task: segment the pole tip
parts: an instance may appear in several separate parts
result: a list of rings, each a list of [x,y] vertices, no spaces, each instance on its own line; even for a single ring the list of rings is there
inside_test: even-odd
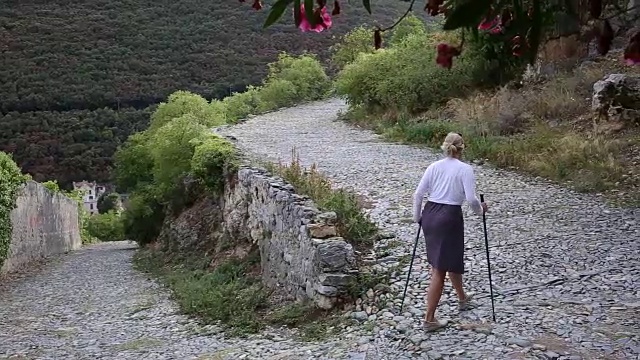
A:
[[[484,202],[484,194],[480,194],[480,198],[481,202]]]

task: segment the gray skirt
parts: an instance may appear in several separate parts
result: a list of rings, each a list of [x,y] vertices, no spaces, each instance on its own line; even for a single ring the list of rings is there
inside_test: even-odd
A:
[[[462,209],[460,205],[453,205],[441,204],[428,201],[423,210],[421,218],[421,225],[426,243],[428,261],[432,267],[441,271],[445,271],[460,274],[464,274],[464,223]]]

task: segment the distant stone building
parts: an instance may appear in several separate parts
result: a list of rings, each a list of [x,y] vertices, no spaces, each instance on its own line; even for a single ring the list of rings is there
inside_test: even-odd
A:
[[[85,209],[92,215],[98,213],[97,202],[99,197],[106,191],[106,187],[98,184],[94,182],[80,181],[82,182],[73,182],[74,190],[80,191],[83,195],[83,201]]]

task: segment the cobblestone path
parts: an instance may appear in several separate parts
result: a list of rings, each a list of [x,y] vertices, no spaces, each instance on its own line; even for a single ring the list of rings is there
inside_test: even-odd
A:
[[[396,314],[384,309],[367,318],[374,326],[351,326],[337,338],[318,343],[296,343],[288,331],[273,329],[246,339],[227,339],[214,327],[201,326],[179,314],[167,291],[132,268],[131,259],[135,246],[127,242],[94,245],[56,259],[32,275],[0,284],[0,359],[276,359],[595,359],[635,359],[640,358],[640,213],[607,207],[597,196],[577,194],[554,185],[486,166],[475,166],[479,187],[491,205],[488,222],[498,323],[492,323],[481,220],[466,208],[466,287],[478,294],[479,308],[461,314],[455,309],[453,292],[447,284],[438,316],[452,320],[451,327],[434,334],[426,334],[419,329],[423,314],[425,289],[429,279],[423,247],[419,247],[404,314]],[[393,232],[397,237],[380,243],[401,241],[401,246],[391,247],[378,266],[392,267],[411,250],[416,228],[411,222],[411,196],[426,166],[440,156],[429,150],[384,142],[374,134],[335,121],[336,113],[347,108],[341,100],[331,100],[270,113],[221,131],[236,137],[241,147],[272,160],[288,161],[294,146],[307,166],[314,162],[339,185],[351,187],[374,202],[369,214],[384,229]],[[408,269],[407,265],[394,281],[399,298]]]

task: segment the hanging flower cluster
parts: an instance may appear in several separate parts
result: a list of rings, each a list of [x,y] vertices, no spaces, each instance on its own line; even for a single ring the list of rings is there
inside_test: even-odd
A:
[[[327,11],[326,0],[316,0],[317,5],[313,11],[313,21],[308,21],[310,20],[306,15],[304,4],[301,4],[299,8],[294,8],[294,17],[299,19],[297,26],[302,32],[321,32],[332,27],[332,16],[339,15],[341,11],[339,0],[334,0],[331,14]],[[256,10],[261,10],[263,7],[261,0],[254,0],[252,8]],[[238,0],[241,2],[245,2],[247,0]]]
[[[329,29],[332,25],[332,20],[331,15],[327,11],[325,5],[316,7],[313,13],[315,24],[311,24],[305,16],[301,16],[301,21],[298,27],[302,32],[314,31],[318,33],[324,31],[322,30]],[[299,10],[301,14],[305,14],[305,10],[304,5],[301,5]]]
[[[513,9],[507,7],[502,9],[499,15],[492,7],[477,25],[477,29],[493,36],[505,37],[513,56],[520,57],[533,46],[537,48],[540,25],[530,25],[524,37],[517,27],[513,27],[516,15]],[[338,0],[334,0],[332,12],[328,12],[326,4],[327,0],[315,0],[316,6],[308,15],[303,4],[298,1],[294,2],[301,5],[297,9],[294,4],[294,16],[297,27],[303,32],[321,32],[332,27],[332,17],[341,14],[340,4]],[[478,7],[467,2],[451,9],[449,4],[445,5],[445,0],[426,0],[424,10],[431,16],[443,15],[446,19],[457,23],[447,29],[450,30],[471,25],[461,23],[461,18],[474,11],[479,11]],[[596,31],[598,52],[603,55],[608,53],[615,35],[610,23],[607,19],[600,20],[603,8],[603,0],[589,0],[589,13],[592,18],[600,21],[600,26]],[[436,63],[448,70],[452,67],[454,57],[459,56],[462,52],[463,41],[459,46],[442,43],[437,45]],[[630,38],[623,55],[625,63],[632,65],[640,64],[640,31],[636,31]],[[276,21],[294,0],[278,0],[274,5],[269,18],[267,26]],[[381,32],[393,29],[401,20],[386,29],[377,28],[374,32],[374,48],[379,49],[382,43]],[[524,17],[523,23],[533,24],[534,20],[533,6],[524,13],[518,12],[518,16]],[[263,7],[262,0],[253,0],[252,8],[260,11]],[[362,2],[367,10],[371,12],[369,1]],[[449,18],[452,13],[456,16],[456,21]],[[534,1],[537,10],[541,6]],[[538,30],[532,35],[533,28]],[[540,24],[539,15],[538,20],[536,24]],[[247,0],[238,0],[244,2]]]

